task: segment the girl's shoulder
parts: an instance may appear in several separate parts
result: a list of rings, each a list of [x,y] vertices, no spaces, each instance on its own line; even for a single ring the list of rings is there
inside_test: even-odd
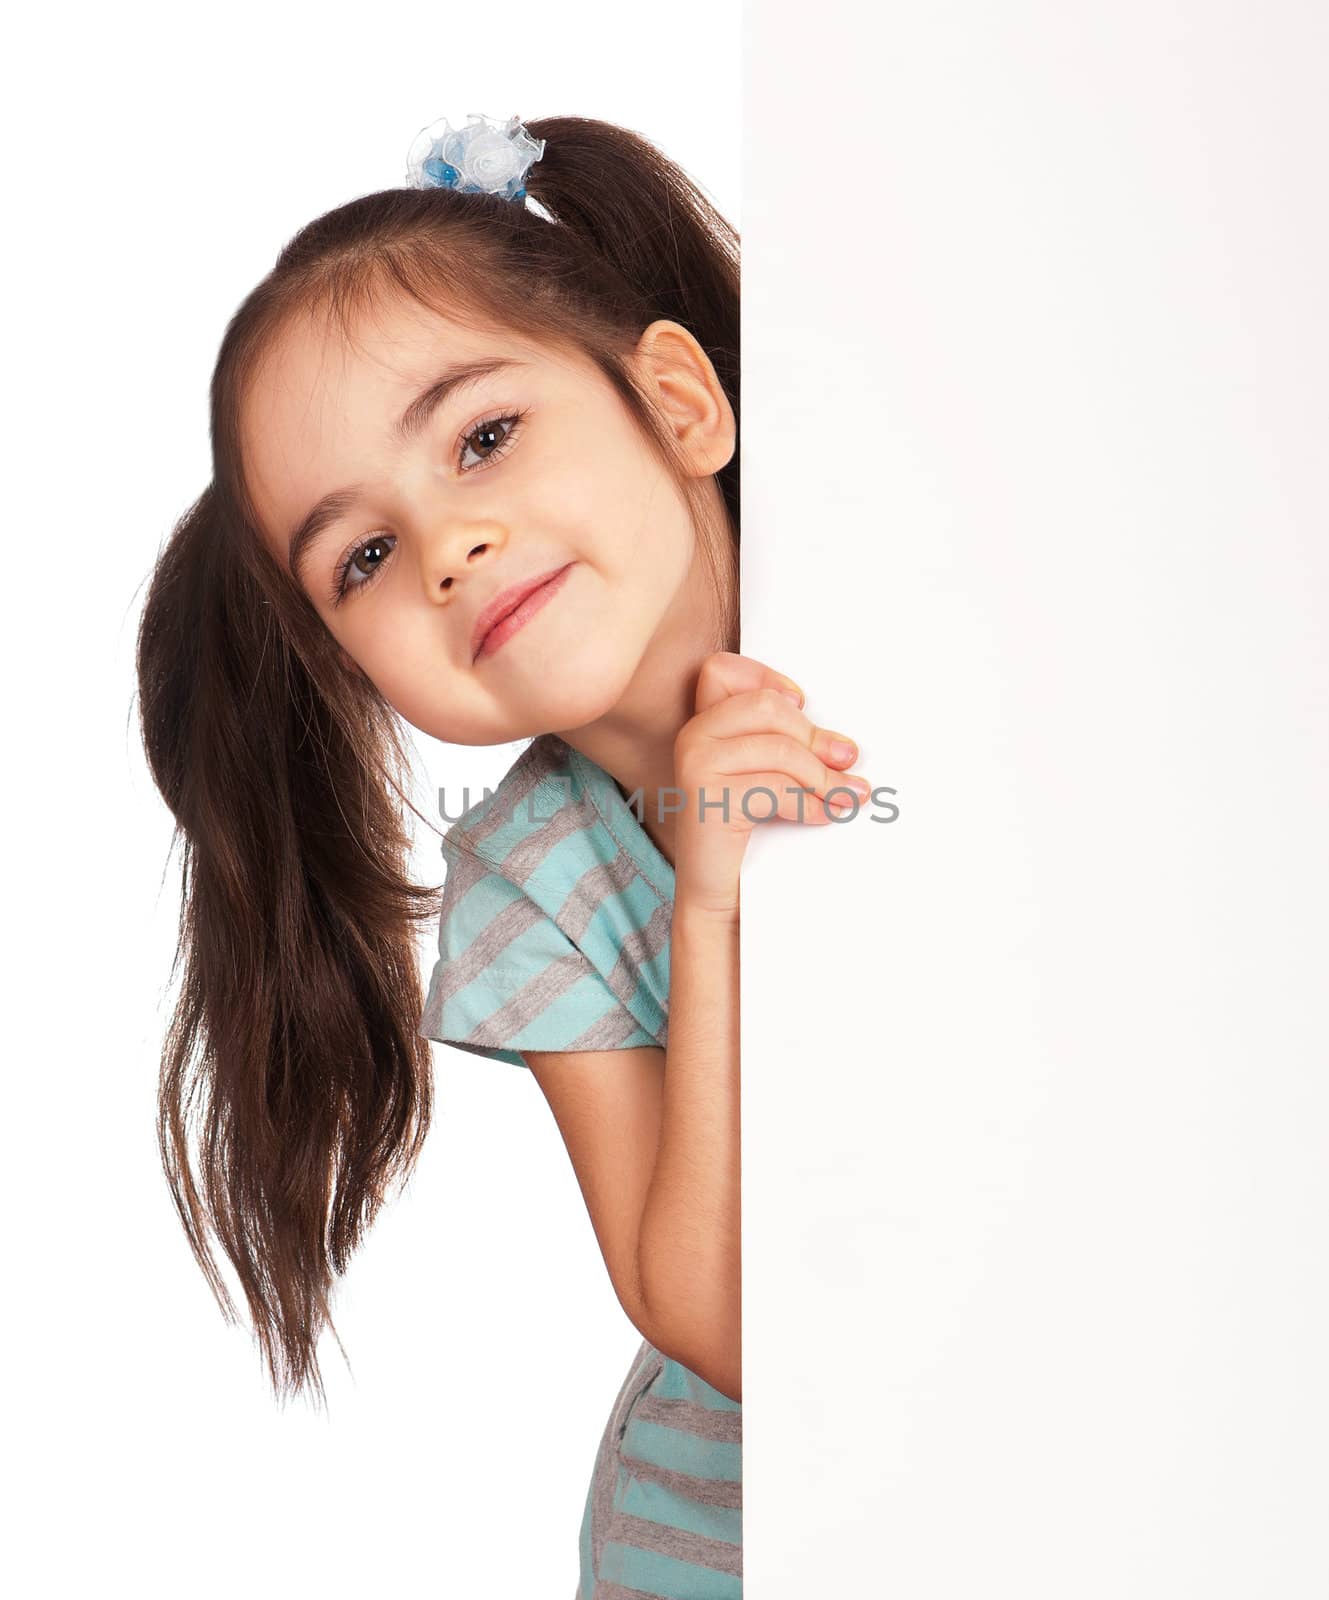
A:
[[[442,848],[451,873],[465,859],[494,871],[536,898],[561,897],[571,891],[583,873],[599,864],[620,890],[647,904],[673,903],[674,871],[655,845],[608,773],[553,733],[537,736],[515,761],[493,791],[463,813],[445,835]],[[461,871],[458,886],[468,877]]]
[[[419,1030],[427,1037],[524,1066],[519,1050],[621,1048],[664,1042],[667,1032],[668,951],[674,876],[607,773],[551,733],[534,738],[491,793],[462,813],[443,838],[447,866],[439,929],[438,953]]]
[[[505,860],[520,840],[535,833],[555,813],[569,806],[579,807],[585,786],[571,748],[554,734],[536,736],[511,765],[494,790],[466,808],[445,834],[442,849],[450,868],[458,857],[470,856],[489,863],[494,870],[503,872]]]

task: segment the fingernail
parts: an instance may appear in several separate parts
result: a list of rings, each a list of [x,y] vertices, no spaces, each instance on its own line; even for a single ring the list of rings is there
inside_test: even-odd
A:
[[[801,692],[781,686],[778,686],[778,692],[794,701],[797,704],[801,706],[803,698]]]
[[[863,799],[867,799],[871,793],[871,785],[867,780],[857,775],[850,775],[842,778],[842,783],[851,789]]]
[[[831,758],[835,761],[840,762],[851,760],[857,752],[857,745],[840,737],[836,737],[831,740],[830,747]]]

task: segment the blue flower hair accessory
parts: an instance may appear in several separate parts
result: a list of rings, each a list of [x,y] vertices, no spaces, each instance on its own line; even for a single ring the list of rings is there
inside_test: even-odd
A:
[[[489,193],[520,202],[526,196],[525,179],[529,167],[542,157],[546,141],[534,139],[515,115],[502,123],[478,113],[470,113],[467,126],[455,130],[444,117],[420,130],[408,152],[407,185],[415,188],[448,187],[464,193]]]

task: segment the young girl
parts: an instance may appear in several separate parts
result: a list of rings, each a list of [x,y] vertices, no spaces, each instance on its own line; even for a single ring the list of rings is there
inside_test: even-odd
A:
[[[565,1139],[614,1288],[643,1341],[604,1431],[581,1522],[579,1600],[737,1596],[741,1590],[738,928],[740,865],[753,824],[768,817],[823,824],[843,770],[855,749],[806,717],[797,685],[737,646],[739,319],[737,235],[681,171],[635,133],[583,118],[497,124],[473,114],[466,129],[425,129],[404,186],[356,199],[304,227],[229,322],[211,383],[214,479],[175,529],[156,569],[141,622],[138,667],[144,746],[184,845],[180,992],[164,1051],[159,1133],[168,1178],[189,1242],[227,1317],[235,1316],[207,1237],[213,1235],[236,1272],[277,1394],[323,1390],[315,1350],[333,1288],[394,1181],[410,1173],[430,1121],[430,1037],[531,1070]],[[531,740],[498,787],[446,833],[438,960],[423,998],[414,927],[441,902],[408,879],[400,720],[459,746]]]

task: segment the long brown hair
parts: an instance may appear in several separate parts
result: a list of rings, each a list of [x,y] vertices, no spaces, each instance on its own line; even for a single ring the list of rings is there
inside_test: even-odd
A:
[[[739,455],[717,475],[726,513],[722,530],[706,512],[705,486],[680,471],[672,437],[625,363],[643,328],[661,316],[683,323],[706,352],[739,416],[739,266],[737,233],[687,175],[642,136],[603,121],[566,117],[526,123],[547,148],[526,179],[536,210],[494,196],[396,188],[358,198],[314,220],[293,237],[227,324],[211,383],[212,481],[175,527],[155,566],[137,637],[141,731],[153,778],[175,819],[183,867],[176,972],[181,980],[162,1055],[158,1129],[163,1166],[188,1242],[228,1321],[237,1315],[208,1238],[215,1237],[246,1297],[263,1362],[279,1400],[305,1389],[326,1402],[316,1351],[333,1289],[395,1180],[410,1175],[429,1125],[432,1101],[429,1043],[416,1029],[423,1003],[415,925],[438,911],[437,891],[408,880],[407,760],[398,716],[363,675],[349,668],[312,603],[264,545],[245,481],[239,418],[246,387],[279,332],[295,314],[319,309],[349,337],[359,312],[402,292],[456,320],[501,326],[545,344],[574,348],[594,360],[674,474],[689,505],[736,645]]]

